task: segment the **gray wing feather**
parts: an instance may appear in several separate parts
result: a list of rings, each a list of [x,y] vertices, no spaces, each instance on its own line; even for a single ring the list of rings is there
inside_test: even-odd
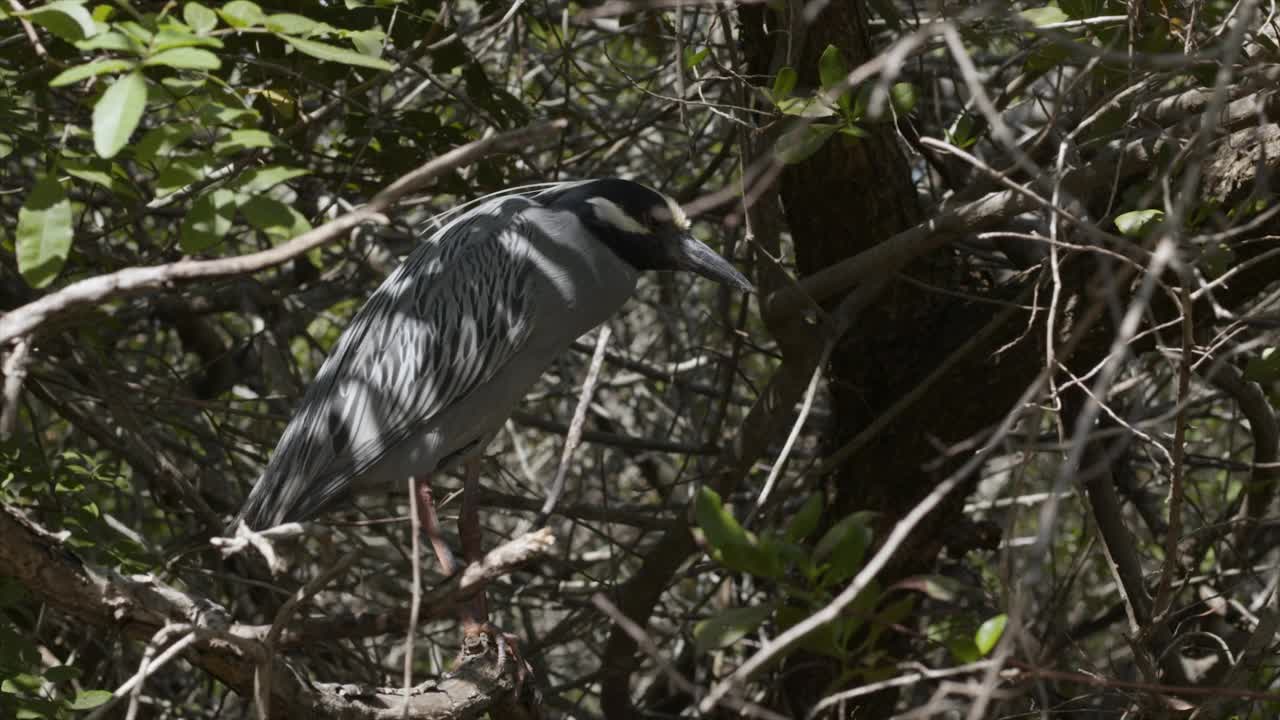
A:
[[[386,279],[354,317],[312,383],[238,518],[257,528],[312,517],[347,496],[358,476],[446,407],[492,377],[524,344],[530,332],[528,301],[529,245],[523,234],[532,230],[519,214],[538,203],[516,195],[491,201],[453,221],[413,253]]]

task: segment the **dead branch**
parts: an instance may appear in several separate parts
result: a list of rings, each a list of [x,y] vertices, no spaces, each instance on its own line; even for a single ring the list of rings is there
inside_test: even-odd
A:
[[[45,530],[10,505],[0,505],[0,573],[12,576],[52,607],[101,630],[117,630],[134,639],[149,641],[156,633],[173,624],[189,626],[195,637],[184,657],[246,697],[253,697],[255,665],[270,661],[274,680],[271,689],[272,713],[279,717],[341,718],[345,720],[389,720],[398,716],[405,697],[400,689],[374,688],[345,684],[305,686],[281,658],[266,652],[271,627],[235,623],[223,608],[209,600],[180,591],[149,575],[124,576],[83,562],[63,546],[64,537]],[[505,698],[516,686],[514,668],[500,676],[479,667],[484,663],[473,663],[458,676],[416,688],[409,701],[409,718],[455,719],[478,717]],[[470,568],[426,595],[425,602],[443,607],[462,601],[483,580],[504,575],[517,565],[548,552],[554,540],[546,529],[521,537],[490,552],[478,567]],[[297,644],[304,638],[282,631],[280,645]],[[307,641],[324,639],[322,635],[306,635]]]

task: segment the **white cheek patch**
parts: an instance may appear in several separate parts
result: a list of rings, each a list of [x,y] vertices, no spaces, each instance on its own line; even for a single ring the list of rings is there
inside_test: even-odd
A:
[[[624,210],[616,204],[609,200],[601,197],[592,197],[587,202],[592,205],[597,218],[612,225],[618,229],[630,233],[646,235],[651,234],[651,230],[643,224],[631,216]]]

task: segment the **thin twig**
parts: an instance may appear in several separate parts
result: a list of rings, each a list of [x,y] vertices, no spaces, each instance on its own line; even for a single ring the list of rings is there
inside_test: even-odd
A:
[[[15,345],[6,358],[3,367],[4,382],[3,387],[3,406],[0,410],[0,440],[8,440],[15,430],[22,387],[25,378],[31,343],[29,339],[21,339]]]
[[[686,678],[659,649],[655,641],[643,628],[628,617],[602,594],[596,592],[591,599],[593,604],[629,635],[637,644],[657,665],[670,682],[683,692],[695,698],[702,696],[705,690]],[[727,707],[736,710],[745,716],[764,718],[771,720],[785,720],[783,716],[763,707],[733,698],[724,698],[721,702]]]
[[[419,516],[416,487],[417,479],[411,475],[408,479],[408,494],[409,514],[411,526],[412,562],[412,580],[410,614],[405,641],[405,654],[403,674],[404,703],[401,717],[408,717],[409,708],[410,690],[412,686],[412,672],[415,636],[419,621],[421,602],[421,520]]]
[[[27,11],[21,3],[16,0],[9,0],[9,4],[18,17],[19,21],[33,48],[38,56],[45,60],[49,60],[49,55],[47,51],[44,47],[33,25],[27,18],[21,14]]]
[[[363,547],[357,546],[326,571],[315,577],[289,597],[276,613],[271,627],[263,641],[265,648],[265,661],[257,666],[255,673],[255,699],[260,720],[269,720],[270,710],[270,692],[273,668],[276,660],[275,647],[281,634],[298,607],[347,570],[363,552]]]
[[[794,445],[811,411],[814,399],[833,347],[834,343],[829,340],[825,345],[820,357],[815,366],[806,390],[800,411],[760,493],[757,498],[756,503],[748,515],[747,521],[749,524],[754,517],[765,505],[783,468],[785,467]]]
[[[914,684],[923,680],[939,679],[978,672],[991,667],[994,663],[988,659],[950,668],[935,670],[921,666],[918,671],[871,683],[835,693],[824,698],[808,712],[807,717],[811,720],[821,714],[823,710],[855,698],[890,689]]]
[[[163,643],[162,635],[166,637],[174,632],[176,628],[187,626],[170,625],[160,629],[144,651],[144,656],[137,672],[113,692],[111,698],[92,712],[85,720],[101,720],[109,710],[128,693],[131,697],[129,717],[133,717],[136,712],[136,702],[141,688],[147,676],[161,669],[171,660],[196,641],[198,636],[195,632],[189,632],[156,657],[155,647]]]
[[[1179,568],[1178,547],[1182,532],[1182,508],[1185,494],[1183,481],[1184,475],[1187,414],[1192,366],[1193,330],[1191,288],[1186,280],[1189,273],[1185,273],[1179,299],[1182,315],[1182,348],[1178,371],[1177,408],[1174,431],[1168,502],[1169,521],[1164,540],[1164,563],[1153,604],[1152,622],[1162,622],[1172,605],[1173,578]]]
[[[536,526],[544,525],[563,493],[566,475],[574,453],[581,440],[586,417],[599,377],[611,331],[608,324],[601,326],[592,358],[566,438],[559,465],[547,497],[540,511]]]

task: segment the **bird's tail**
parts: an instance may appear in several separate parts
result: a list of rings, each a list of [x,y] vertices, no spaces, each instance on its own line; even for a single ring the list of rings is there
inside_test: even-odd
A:
[[[262,475],[255,483],[249,495],[226,529],[227,535],[233,535],[237,526],[243,523],[251,530],[261,530],[278,523],[271,522],[268,509],[271,505],[268,501],[273,494],[269,488],[270,484],[268,476]]]
[[[243,522],[250,530],[258,531],[289,522],[305,522],[340,504],[350,497],[349,482],[344,478],[330,478],[308,483],[302,482],[301,478],[275,472],[270,465],[255,484],[248,497],[228,528],[229,532],[233,532],[238,524]]]

